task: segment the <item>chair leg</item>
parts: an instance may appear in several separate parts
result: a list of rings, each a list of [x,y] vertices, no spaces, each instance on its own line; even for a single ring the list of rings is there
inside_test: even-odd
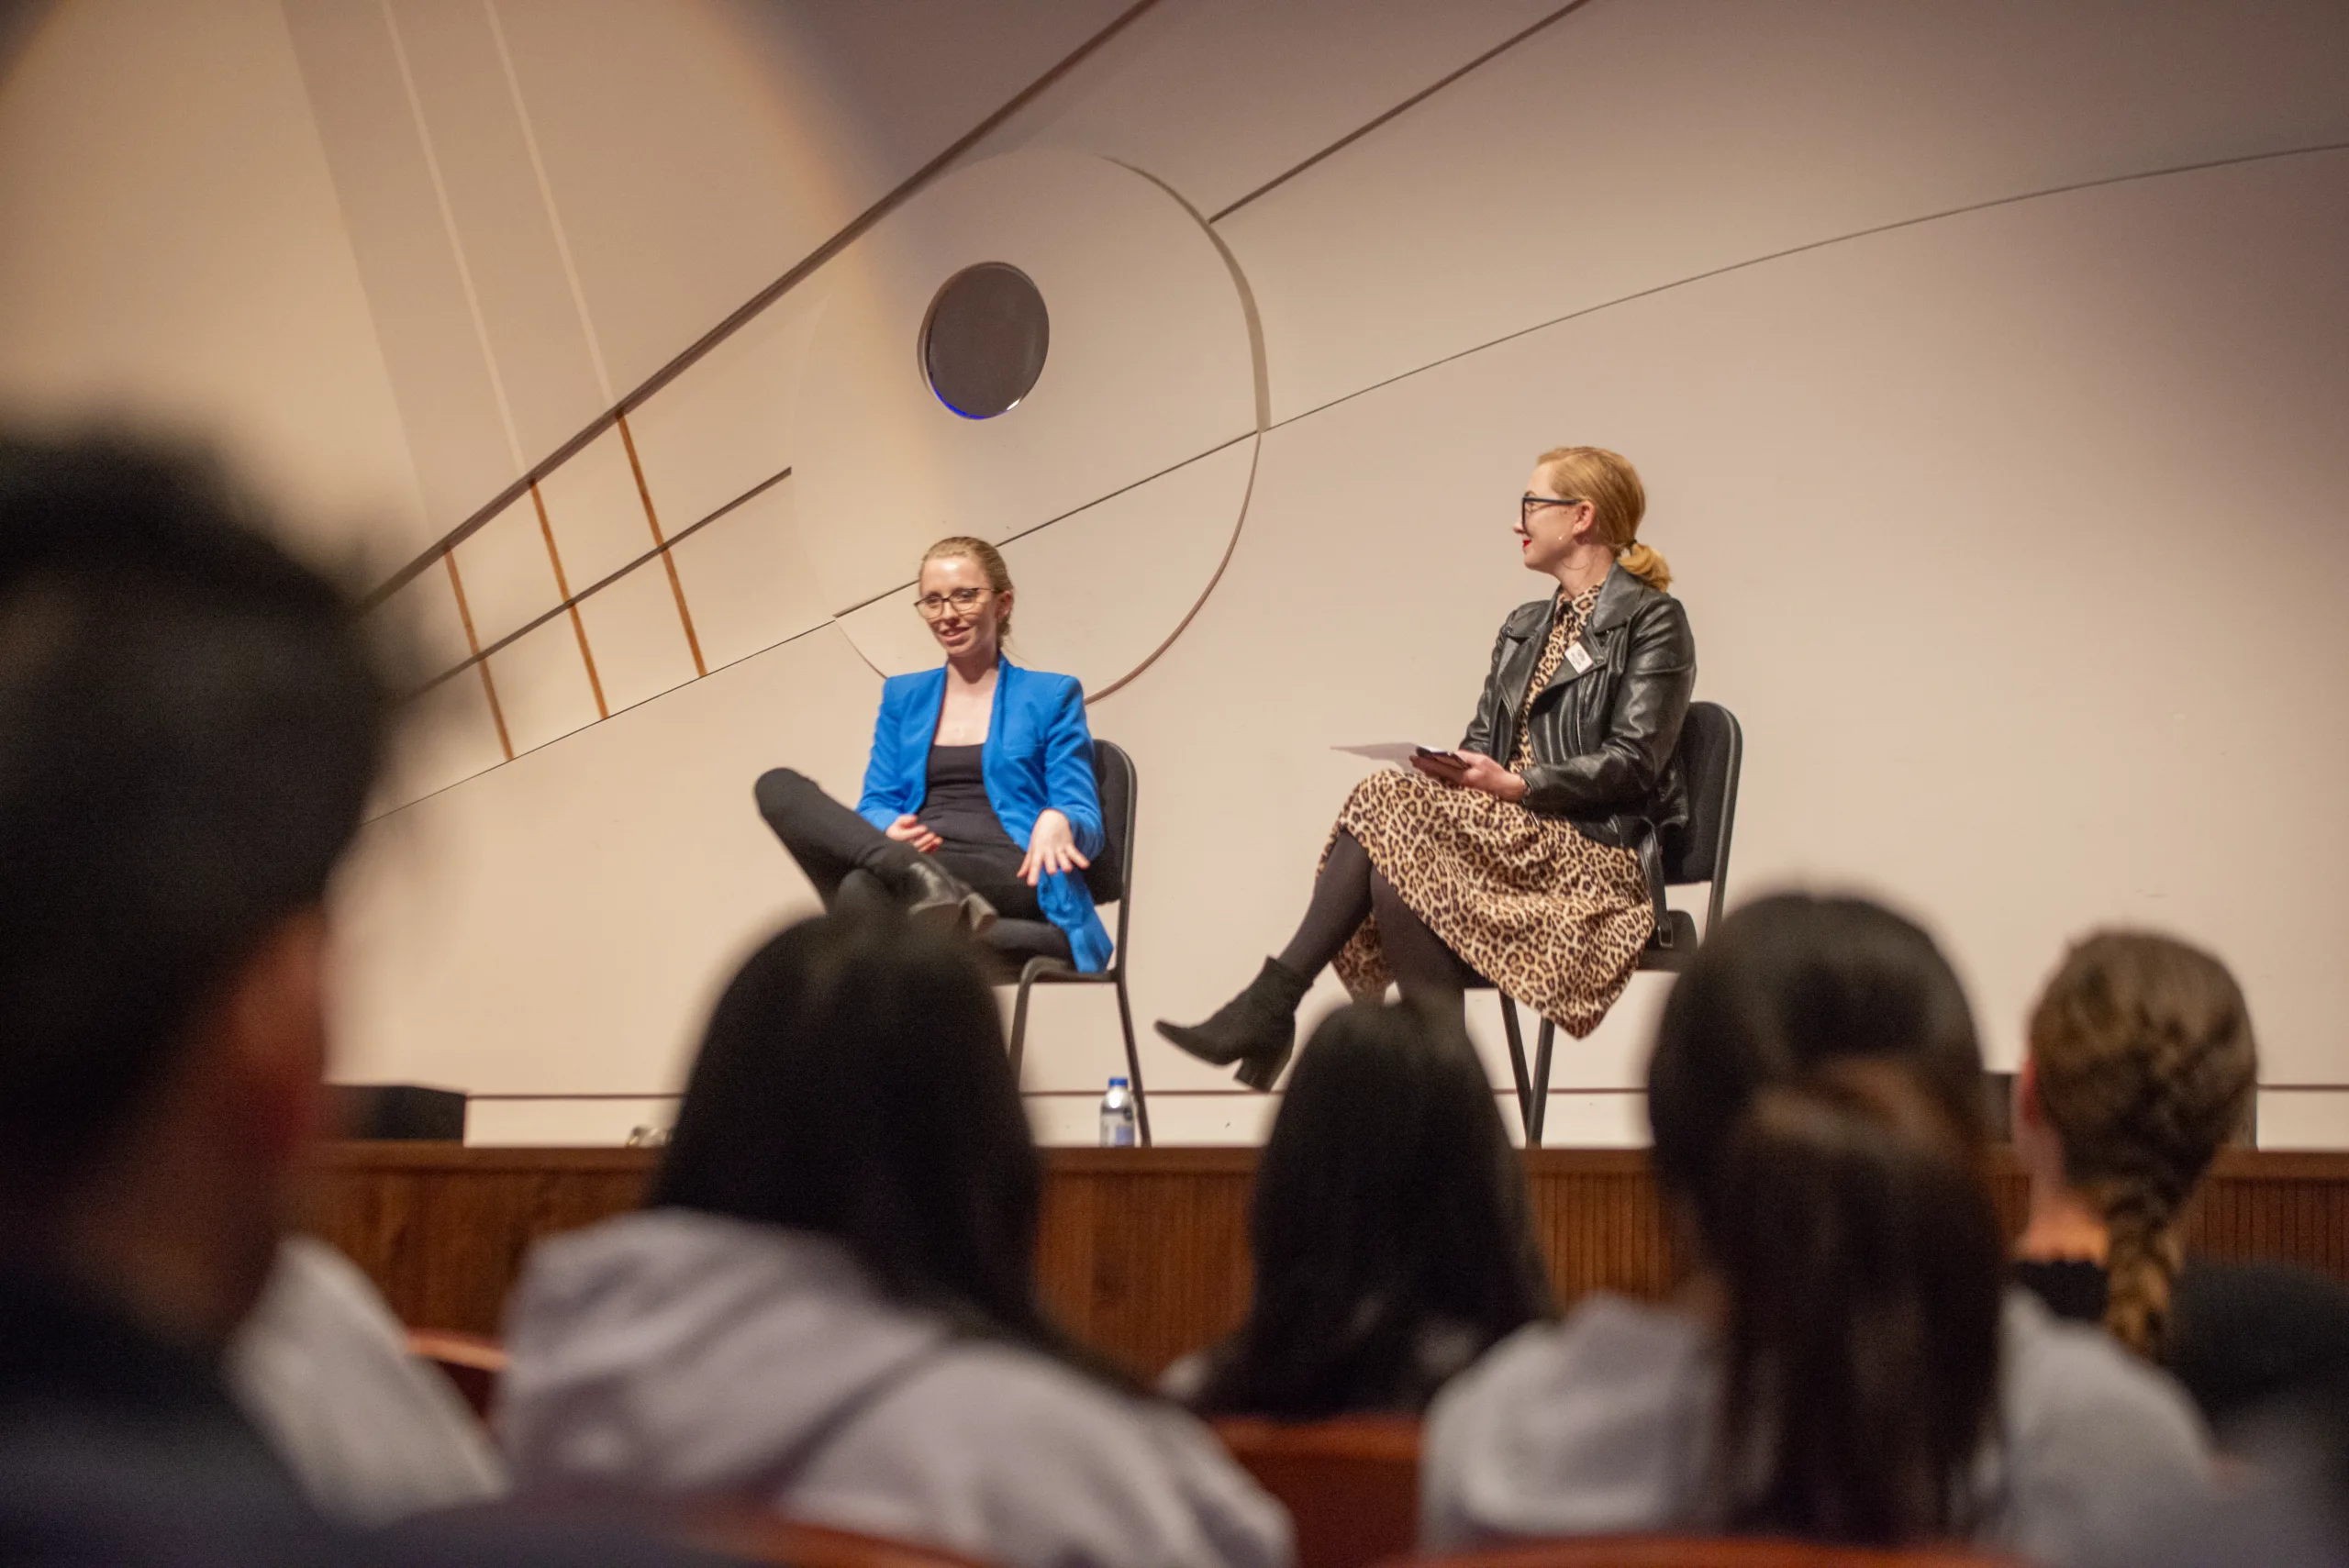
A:
[[[1152,1147],[1152,1140],[1135,1033],[1124,974],[1121,965],[1115,980],[1115,989],[1119,1006],[1132,1093],[1134,1099],[1140,1144],[1143,1147]]]
[[[1510,1053],[1510,1061],[1524,1128],[1529,1147],[1535,1140],[1535,1111],[1517,1006],[1512,998],[1502,993],[1499,997],[1502,1018]]]
[[[1008,1046],[1009,1063],[1016,1090],[1021,1082],[1024,1055],[1024,1040],[1030,994],[1034,979],[1034,972],[1031,966],[1024,966],[1017,986],[1014,1014]]]
[[[1532,1108],[1527,1140],[1528,1147],[1538,1147],[1542,1144],[1551,1073],[1555,1030],[1555,1024],[1545,1017],[1541,1022],[1537,1034],[1537,1051],[1532,1087]]]

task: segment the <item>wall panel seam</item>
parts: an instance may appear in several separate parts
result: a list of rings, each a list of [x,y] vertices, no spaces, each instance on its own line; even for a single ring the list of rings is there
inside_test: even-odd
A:
[[[510,762],[515,754],[486,659],[482,653],[453,550],[443,554],[462,624],[472,656],[472,662],[480,672],[482,682],[504,757]]]
[[[551,565],[559,595],[568,612],[600,720],[610,716],[596,662],[576,600],[572,595],[540,487],[534,484],[529,490]]]
[[[2349,141],[2336,141],[2221,158],[2073,182],[2035,190],[1996,196],[1934,212],[1896,219],[1725,263],[1588,305],[1497,336],[1386,377],[1274,422],[1267,430],[1276,430],[1418,375],[1556,326],[1686,286],[1807,253],[1943,220],[2054,196],[2139,182],[2304,156],[2318,156],[2349,151]]]
[[[1572,0],[1337,139],[1232,202],[1208,218],[1208,223],[1218,222],[1286,183],[1498,57],[1588,4],[1590,0]]]
[[[427,550],[380,584],[364,601],[369,608],[428,569],[434,553],[459,544],[521,495],[527,485],[543,479],[614,424],[622,416],[643,404],[947,170],[974,146],[1157,4],[1159,0],[1139,0],[854,218],[777,279],[758,293],[491,499]],[[389,0],[379,0],[390,23]]]
[[[484,8],[540,195],[549,221],[560,261],[580,324],[600,394],[607,406],[614,400],[613,388],[567,234],[558,208],[495,0],[483,0]]]
[[[487,328],[486,322],[414,75],[411,61],[390,0],[377,0],[392,43],[393,52],[449,244],[452,251],[462,293],[491,385],[512,461],[518,469],[523,464],[522,450],[509,400]],[[449,539],[440,548],[452,548],[455,541]]]
[[[708,672],[677,567],[665,538],[629,424],[624,415],[614,416],[651,532],[664,566],[697,678],[707,675]]]

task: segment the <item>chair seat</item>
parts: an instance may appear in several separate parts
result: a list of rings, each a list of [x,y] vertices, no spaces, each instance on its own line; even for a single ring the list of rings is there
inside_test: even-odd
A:
[[[1642,951],[1637,966],[1640,971],[1676,973],[1685,970],[1693,960],[1699,944],[1698,929],[1693,915],[1684,910],[1668,910],[1664,928],[1653,936]],[[1669,946],[1658,940],[1667,932],[1670,938]]]
[[[1066,931],[1050,922],[1040,920],[999,918],[986,932],[981,942],[993,957],[1007,963],[1015,973],[1028,960],[1041,957],[1073,964],[1073,951]]]

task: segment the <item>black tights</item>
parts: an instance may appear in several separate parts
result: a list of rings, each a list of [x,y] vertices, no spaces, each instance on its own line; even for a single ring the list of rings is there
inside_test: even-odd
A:
[[[886,873],[921,857],[910,845],[890,840],[856,812],[829,797],[816,784],[792,770],[775,769],[763,774],[754,787],[759,810],[814,885],[827,910],[895,901],[887,889]],[[1022,855],[1008,840],[999,848],[946,843],[931,853],[933,862],[983,895],[1006,918],[1043,920],[1037,893],[1018,874]]]
[[[1478,977],[1404,902],[1391,884],[1375,868],[1362,844],[1350,832],[1340,828],[1326,857],[1302,922],[1277,961],[1286,968],[1309,980],[1330,962],[1365,918],[1375,917],[1385,960],[1406,998],[1458,1011],[1464,1005],[1464,992]]]

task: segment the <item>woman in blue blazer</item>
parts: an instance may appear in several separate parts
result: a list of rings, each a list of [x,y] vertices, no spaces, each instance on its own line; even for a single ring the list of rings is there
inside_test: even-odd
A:
[[[1081,875],[1104,837],[1081,684],[1074,677],[1028,670],[1002,656],[1015,595],[1000,553],[982,539],[955,536],[930,546],[920,565],[916,604],[946,656],[941,667],[885,681],[862,797],[852,812],[794,770],[775,769],[759,778],[755,792],[760,810],[829,907],[892,900],[919,920],[983,933],[998,917],[1050,922],[1064,936],[1075,966],[1094,972],[1107,965],[1111,945]]]

